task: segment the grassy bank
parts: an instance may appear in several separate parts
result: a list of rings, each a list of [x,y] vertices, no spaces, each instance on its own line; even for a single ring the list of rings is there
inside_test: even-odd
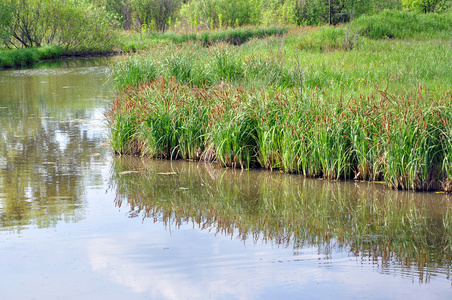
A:
[[[39,61],[46,59],[52,59],[60,57],[64,55],[64,51],[61,47],[55,46],[48,46],[50,47],[34,48],[25,48],[14,50],[4,51],[0,52],[0,68],[9,68],[26,66],[30,66]]]
[[[117,36],[114,40],[115,45],[109,43],[105,48],[99,47],[95,49],[89,47],[76,51],[65,50],[62,46],[48,46],[36,48],[23,48],[11,50],[0,50],[0,68],[14,68],[27,66],[31,66],[35,63],[44,60],[70,56],[105,55],[135,52],[141,50],[158,47],[160,45],[171,45],[189,42],[195,42],[200,44],[205,47],[222,42],[234,45],[239,45],[244,43],[253,38],[262,38],[270,36],[276,36],[284,34],[289,30],[286,27],[276,26],[267,28],[261,27],[250,27],[221,30],[199,33],[188,33],[178,34],[171,32],[159,33],[161,32],[152,32],[139,35],[137,32],[117,32]]]
[[[287,33],[288,27],[281,26],[263,27],[257,27],[248,26],[248,27],[223,29],[219,29],[214,31],[194,32],[175,32],[171,31],[163,32],[157,32],[139,33],[132,31],[121,32],[121,41],[118,46],[121,51],[126,52],[134,52],[138,50],[144,50],[156,44],[169,44],[167,43],[179,44],[189,42],[197,42],[205,47],[221,42],[227,43],[235,45],[240,45],[248,41],[253,38],[262,38],[270,36],[281,35]]]
[[[452,46],[443,34],[432,38],[430,29],[416,34],[416,38],[368,38],[369,31],[363,31],[364,25],[353,27],[347,25],[340,27],[304,28],[293,30],[283,37],[271,37],[260,40],[255,39],[239,47],[219,43],[206,48],[195,42],[157,46],[148,52],[119,60],[114,67],[113,78],[120,92],[107,116],[112,128],[111,139],[113,148],[117,154],[147,155],[154,157],[216,161],[225,166],[249,168],[260,167],[331,179],[384,180],[389,187],[416,190],[452,190],[451,150],[452,82]],[[448,27],[452,23],[449,14]],[[379,18],[388,18],[384,13]],[[355,23],[365,22],[359,19]]]
[[[0,51],[0,69],[18,68],[25,67],[30,67],[41,61],[58,59],[66,57],[78,57],[101,56],[105,56],[114,55],[118,51],[111,49],[100,49],[96,50],[90,49],[86,49],[86,51],[79,51],[75,52],[71,51],[65,51],[62,47],[56,46],[44,46],[46,47],[32,48],[22,48],[11,50],[6,50]]]

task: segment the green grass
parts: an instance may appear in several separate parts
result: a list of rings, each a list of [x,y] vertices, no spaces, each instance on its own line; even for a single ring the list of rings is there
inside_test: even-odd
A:
[[[253,38],[262,38],[270,36],[276,36],[285,34],[289,28],[280,26],[264,27],[247,26],[249,27],[233,28],[220,30],[199,32],[177,33],[171,31],[163,32],[151,32],[140,35],[136,33],[124,33],[123,44],[123,51],[131,50],[134,51],[140,49],[144,49],[157,43],[165,43],[170,42],[175,44],[179,44],[189,42],[197,42],[205,46],[209,46],[215,43],[221,42],[236,45],[241,45]]]
[[[119,154],[139,154],[157,157],[214,160],[225,166],[246,168],[260,167],[331,179],[385,180],[389,187],[414,190],[451,190],[452,175],[450,165],[451,116],[452,56],[452,44],[442,36],[431,36],[429,27],[411,38],[375,39],[360,35],[352,38],[353,26],[345,25],[337,27],[305,28],[295,29],[284,35],[251,40],[239,47],[222,42],[204,48],[201,43],[159,44],[138,55],[126,56],[115,63],[112,77],[118,89],[118,97],[109,114],[110,124],[115,128],[119,126],[118,120],[127,116],[133,119],[125,130],[115,136],[125,147],[113,148]],[[387,12],[378,15],[382,19],[389,17]]]
[[[10,68],[15,67],[30,66],[39,61],[45,59],[59,58],[64,52],[62,48],[57,46],[47,46],[49,47],[35,48],[25,48],[14,50],[4,50],[0,52],[0,68]]]
[[[251,49],[239,48],[223,43],[216,44],[208,48],[203,47],[198,43],[191,42],[183,45],[156,45],[147,52],[117,60],[115,64],[113,78],[119,90],[129,86],[138,87],[139,83],[146,83],[163,76],[167,81],[174,77],[181,83],[193,86],[201,87],[206,85],[210,86],[227,82],[234,82],[249,85],[289,87],[295,85],[290,68],[285,66],[275,58],[270,59],[258,53],[253,54]]]
[[[205,47],[211,46],[216,43],[228,43],[234,45],[240,45],[245,43],[254,38],[264,38],[270,36],[278,36],[287,33],[288,27],[275,26],[271,27],[250,27],[232,28],[221,30],[198,32],[189,32],[177,33],[172,31],[162,32],[147,32],[140,34],[134,31],[122,32],[120,34],[119,43],[117,47],[121,52],[130,53],[142,50],[154,49],[160,45],[191,43],[190,42],[199,44]]]
[[[450,161],[449,142],[452,137],[449,133],[452,95],[447,93],[442,99],[434,100],[425,89],[414,90],[408,97],[389,95],[384,91],[378,91],[378,95],[372,94],[367,98],[342,100],[311,95],[309,99],[300,101],[299,96],[290,91],[278,92],[274,90],[250,91],[229,85],[216,87],[211,89],[191,88],[181,84],[174,79],[169,81],[162,78],[146,85],[142,83],[139,88],[129,88],[123,99],[118,98],[108,117],[113,128],[124,127],[114,131],[116,140],[122,140],[121,144],[129,148],[116,147],[115,151],[120,154],[139,154],[165,158],[199,159],[204,154],[199,152],[214,151],[216,161],[226,166],[247,168],[259,166],[271,169],[275,168],[304,174],[308,176],[320,176],[330,179],[350,178],[378,180],[384,179],[390,187],[418,190],[437,190],[445,187],[441,184],[450,181],[449,167],[444,162]]]
[[[379,14],[371,16],[363,16],[356,20],[355,25],[362,36],[374,39],[402,39],[413,38],[418,39],[441,38],[448,39],[452,38],[452,13],[436,14],[421,14],[407,11],[387,10]]]
[[[4,49],[0,50],[0,68],[9,68],[26,66],[30,66],[41,60],[58,58],[64,55],[87,55],[99,53],[128,53],[157,47],[160,45],[175,45],[189,42],[196,43],[205,47],[218,43],[228,43],[234,45],[239,45],[245,43],[253,38],[263,38],[269,36],[281,35],[287,32],[288,28],[284,27],[275,26],[273,27],[248,27],[220,30],[210,32],[177,34],[173,32],[152,32],[141,35],[135,32],[115,32],[118,37],[115,41],[116,45],[112,46],[111,42],[103,48],[92,48],[88,45],[74,53],[66,51],[61,47],[57,46],[47,46],[39,48],[27,48],[12,50]],[[197,84],[202,84],[206,78],[201,77],[196,80],[202,80]],[[174,60],[173,64],[179,63]],[[177,59],[173,54],[173,59]]]

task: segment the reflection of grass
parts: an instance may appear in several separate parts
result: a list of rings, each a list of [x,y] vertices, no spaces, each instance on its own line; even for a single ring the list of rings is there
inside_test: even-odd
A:
[[[118,60],[115,65],[112,77],[119,93],[116,101],[109,115],[115,152],[119,154],[138,154],[156,157],[215,160],[223,165],[243,168],[260,167],[332,179],[344,179],[384,180],[389,187],[400,189],[452,191],[451,144],[451,70],[452,51],[447,37],[449,25],[442,25],[442,17],[420,16],[400,12],[402,18],[420,18],[430,26],[413,29],[413,35],[394,31],[395,39],[370,36],[372,19],[360,19],[348,26],[293,29],[283,36],[253,39],[239,47],[219,43],[204,48],[200,43],[162,44],[151,48],[148,52]],[[385,13],[377,16],[380,25],[386,22],[393,27],[397,13]],[[350,40],[355,31],[357,40],[351,45]],[[439,31],[437,35],[433,34],[437,26]]]
[[[417,194],[387,191],[371,186],[361,185],[357,188],[334,182],[305,180],[297,176],[283,176],[277,173],[253,172],[234,173],[207,165],[191,164],[163,164],[145,160],[117,158],[113,163],[112,179],[117,191],[116,205],[125,205],[126,200],[132,214],[178,225],[185,222],[192,222],[203,229],[216,231],[226,235],[237,235],[243,239],[265,240],[286,246],[292,245],[296,248],[315,245],[327,249],[345,247],[357,255],[379,257],[386,263],[394,260],[405,266],[416,265],[425,272],[438,270],[450,261],[450,216],[443,213],[452,206],[447,198],[431,194],[429,201],[422,201]],[[141,172],[119,175],[124,170],[137,170]],[[161,175],[170,168],[173,175]]]

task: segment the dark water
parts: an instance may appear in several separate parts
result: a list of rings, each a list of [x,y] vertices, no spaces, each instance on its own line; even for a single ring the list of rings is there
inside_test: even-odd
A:
[[[108,133],[103,115],[109,104],[112,87],[107,80],[109,70],[104,61],[63,61],[61,63],[29,70],[0,71],[0,299],[336,299],[452,299],[451,277],[452,198],[446,195],[390,191],[380,184],[328,182],[275,172],[228,170],[192,162],[152,161],[134,157],[112,157],[108,147]]]

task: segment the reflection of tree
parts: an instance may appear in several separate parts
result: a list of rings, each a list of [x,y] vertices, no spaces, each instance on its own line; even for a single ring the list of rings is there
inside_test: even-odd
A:
[[[99,101],[93,101],[101,94],[106,77],[105,72],[81,72],[85,69],[62,70],[20,70],[0,73],[0,80],[2,87],[0,94],[0,122],[2,126],[0,130],[0,227],[18,230],[29,224],[35,224],[40,227],[54,226],[59,220],[76,221],[83,218],[84,183],[89,182],[102,181],[99,170],[90,170],[95,159],[92,154],[98,152],[100,134],[92,133],[87,122],[93,115],[95,108],[99,106]]]
[[[390,191],[378,188],[378,184],[361,184],[356,188],[349,184],[304,179],[300,177],[267,172],[236,172],[215,169],[201,164],[166,163],[128,158],[118,158],[113,163],[112,180],[117,192],[116,203],[120,207],[127,201],[131,216],[139,216],[177,226],[185,222],[190,222],[202,229],[211,230],[227,235],[236,236],[244,240],[248,239],[269,241],[285,247],[293,245],[294,249],[317,245],[320,253],[330,256],[333,248],[345,249],[363,260],[380,263],[383,270],[389,266],[400,265],[404,268],[418,267],[415,272],[422,281],[428,281],[432,272],[449,272],[452,227],[447,223],[452,220],[448,212],[452,205],[452,201],[447,196]],[[127,172],[129,169],[140,172]]]

